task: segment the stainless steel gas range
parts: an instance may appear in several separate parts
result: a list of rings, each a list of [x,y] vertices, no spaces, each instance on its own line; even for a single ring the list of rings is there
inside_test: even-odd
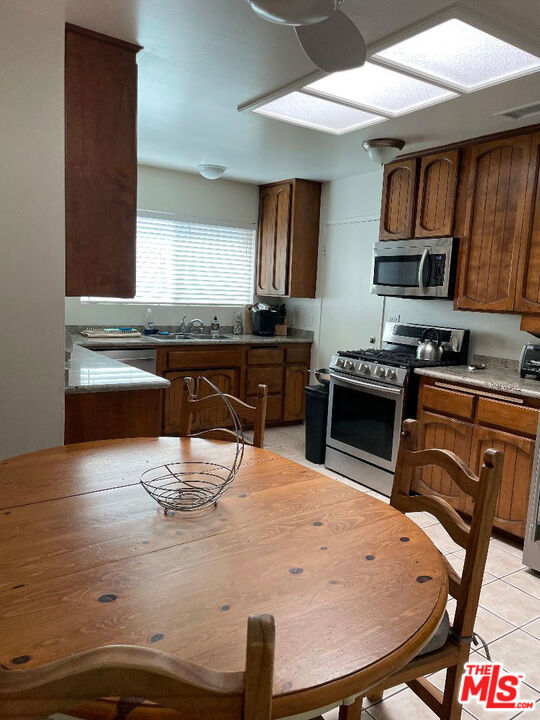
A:
[[[469,330],[437,327],[443,351],[441,359],[436,361],[416,359],[416,350],[422,334],[431,326],[387,322],[383,336],[384,348],[352,351],[340,351],[332,357],[326,445],[325,466],[389,496],[392,483],[392,474],[395,469],[402,421],[407,417],[415,417],[418,397],[418,377],[413,373],[416,367],[463,364],[467,362]],[[376,473],[370,472],[367,464],[384,471]]]

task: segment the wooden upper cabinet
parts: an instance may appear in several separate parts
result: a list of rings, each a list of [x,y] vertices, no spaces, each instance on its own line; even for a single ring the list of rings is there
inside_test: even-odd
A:
[[[257,294],[274,295],[282,296],[287,294],[291,210],[292,182],[261,188],[260,197],[259,230],[257,279]]]
[[[415,237],[428,237],[451,236],[454,228],[454,215],[455,211],[460,153],[458,149],[424,156],[421,160],[417,208],[416,215]]]
[[[311,181],[295,179],[288,181],[262,186],[260,192],[259,226],[256,283],[257,295],[285,297],[315,297],[318,248],[321,183]]]
[[[526,194],[527,205],[522,235],[514,309],[519,312],[530,313],[540,313],[540,131],[532,135],[528,182]]]
[[[137,101],[137,75],[136,54],[141,48],[135,45],[66,24],[65,49],[65,186],[66,208],[66,296],[134,297],[135,293],[137,160],[136,133]]]
[[[526,209],[526,193],[528,177],[531,139],[531,134],[511,137],[472,146],[468,166],[467,194],[461,250],[456,307],[460,309],[496,311],[513,311],[522,228]]]
[[[402,239],[408,239],[414,237],[418,173],[418,158],[398,161],[385,165],[384,172],[380,228],[379,236],[381,240]]]

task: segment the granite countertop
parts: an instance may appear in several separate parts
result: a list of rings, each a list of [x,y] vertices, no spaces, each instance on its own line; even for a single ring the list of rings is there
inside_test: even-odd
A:
[[[158,340],[153,336],[142,336],[138,338],[88,338],[76,333],[72,334],[73,343],[84,348],[101,349],[146,348],[156,349],[160,347],[196,345],[264,345],[312,343],[312,334],[306,337],[293,335],[268,337],[258,336],[250,334],[234,335],[228,335],[219,339],[164,339]]]
[[[416,374],[439,379],[445,381],[461,383],[489,390],[536,398],[540,398],[540,381],[528,378],[522,379],[516,369],[501,367],[488,367],[484,370],[468,371],[467,366],[448,366],[428,368],[419,368],[415,369]]]
[[[74,344],[70,368],[66,370],[66,377],[65,394],[99,392],[156,389],[164,389],[170,387],[170,382],[165,379],[92,351]]]

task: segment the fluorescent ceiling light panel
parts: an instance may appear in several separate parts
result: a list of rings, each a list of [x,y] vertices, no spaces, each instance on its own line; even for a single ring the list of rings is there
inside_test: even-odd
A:
[[[383,121],[385,118],[359,109],[353,108],[299,92],[293,92],[255,109],[254,112],[283,121],[338,135],[345,133]]]
[[[373,59],[382,61],[445,83],[465,92],[469,92],[533,72],[540,69],[540,58],[528,53],[461,20],[453,18],[387,48],[373,55]]]
[[[307,86],[306,89],[331,98],[335,98],[379,112],[393,116],[415,111],[424,107],[456,97],[456,93],[384,67],[373,64],[368,62],[360,68],[331,74]]]

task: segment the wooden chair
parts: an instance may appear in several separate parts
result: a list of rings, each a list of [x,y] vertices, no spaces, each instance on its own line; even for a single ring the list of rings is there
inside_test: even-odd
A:
[[[186,377],[184,381],[180,423],[180,437],[192,436],[192,424],[194,415],[201,412],[216,410],[223,410],[224,406],[223,400],[219,395],[215,394],[200,398],[195,398],[195,383],[192,377]],[[224,394],[237,414],[240,420],[254,426],[253,437],[253,446],[262,448],[264,444],[264,438],[267,404],[267,385],[258,384],[256,406],[251,406],[230,394]],[[204,432],[204,438],[232,441],[236,441],[236,435],[232,430],[224,428],[216,428]]]
[[[240,672],[219,672],[198,666],[152,649],[129,646],[112,646],[95,649],[44,666],[22,671],[0,670],[0,718],[19,720],[61,712],[89,720],[120,719],[177,720],[271,720],[275,634],[273,617],[269,615],[249,616],[245,670]],[[123,695],[122,701],[105,700],[85,703],[91,698],[109,697]],[[137,700],[141,696],[155,704]]]
[[[405,420],[390,504],[404,513],[428,512],[438,519],[453,540],[465,549],[465,560],[461,579],[447,559],[443,557],[449,579],[449,592],[457,601],[454,622],[450,630],[447,614],[435,635],[424,649],[407,665],[367,693],[369,700],[379,700],[384,690],[405,682],[430,709],[443,720],[459,720],[462,710],[458,697],[464,663],[468,661],[492,526],[501,480],[503,453],[490,449],[485,451],[479,478],[452,452],[439,449],[416,450],[423,445],[423,426],[415,420]],[[464,492],[472,498],[473,509],[470,527],[445,500],[434,496],[422,495],[410,496],[410,489],[413,473],[419,468],[434,465],[442,468]],[[447,670],[444,692],[439,691],[425,676],[443,669]],[[360,719],[361,706],[341,707],[340,720]]]

